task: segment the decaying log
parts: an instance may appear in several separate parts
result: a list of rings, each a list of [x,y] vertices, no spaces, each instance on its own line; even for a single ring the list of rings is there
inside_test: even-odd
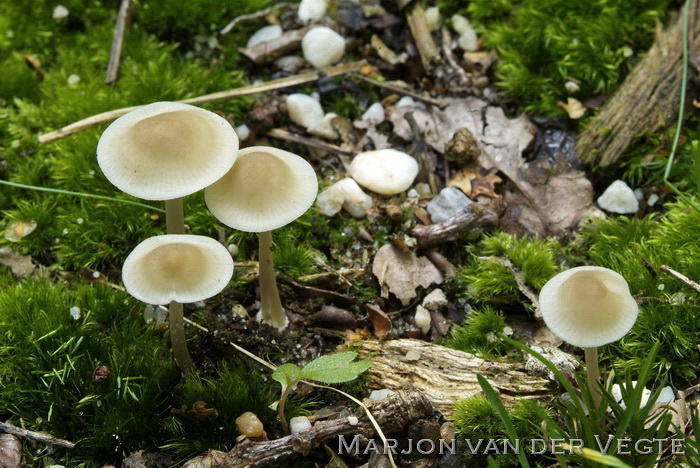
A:
[[[489,199],[483,203],[479,202],[473,203],[466,207],[463,211],[439,223],[427,226],[419,225],[412,230],[412,234],[417,240],[420,247],[423,248],[441,243],[454,241],[467,231],[475,228],[484,227],[489,227],[497,225],[503,210],[503,203],[498,199]]]
[[[414,339],[399,339],[384,342],[372,341],[358,342],[359,354],[375,362],[369,371],[371,377],[369,385],[376,388],[387,388],[393,390],[413,388],[425,394],[435,408],[448,417],[453,414],[453,406],[455,402],[481,392],[477,379],[477,374],[483,374],[506,402],[515,398],[532,398],[549,394],[544,378],[527,375],[522,369],[522,364],[482,359],[472,354]]]
[[[676,119],[680,101],[682,78],[682,14],[665,30],[657,29],[655,43],[644,58],[634,68],[617,91],[578,139],[576,146],[576,153],[583,162],[604,167],[614,163],[623,153],[634,139],[645,132],[653,132],[667,127]],[[690,13],[697,20],[690,22],[696,26],[689,32],[690,42],[696,47],[700,46],[700,23],[697,19],[699,13],[697,9],[691,9]]]
[[[278,439],[258,442],[247,439],[242,440],[229,452],[211,451],[206,455],[188,461],[182,468],[194,468],[206,466],[246,468],[267,466],[269,464],[294,455],[306,455],[313,450],[341,435],[361,434],[369,438],[377,437],[374,428],[363,411],[359,411],[350,416],[316,423],[309,429]],[[426,396],[415,390],[404,390],[378,402],[366,403],[385,435],[402,431],[418,420],[431,417],[433,409]],[[348,419],[352,416],[358,420],[354,426]]]

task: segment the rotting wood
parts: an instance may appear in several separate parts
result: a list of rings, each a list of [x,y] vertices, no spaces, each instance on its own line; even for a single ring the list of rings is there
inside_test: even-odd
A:
[[[268,61],[294,52],[300,49],[303,37],[310,28],[307,27],[302,29],[287,31],[277,38],[264,42],[258,44],[252,47],[238,48],[239,52],[247,57],[256,64],[262,64]]]
[[[355,62],[347,63],[339,65],[266,82],[225,91],[218,92],[178,101],[185,104],[198,105],[211,102],[215,102],[279,89],[315,81],[325,76],[331,77],[354,72],[366,65],[366,61],[362,60]],[[143,106],[133,106],[100,113],[73,123],[54,131],[38,136],[39,144],[47,144],[101,124],[107,123],[121,116]]]
[[[412,229],[412,234],[417,240],[420,247],[423,248],[446,242],[450,242],[458,239],[462,234],[471,229],[485,227],[491,227],[497,225],[504,208],[502,201],[495,199],[490,199],[484,202],[476,202],[469,205],[464,210],[453,216],[439,223],[427,226],[419,225]]]
[[[361,434],[368,438],[376,437],[375,429],[363,411],[358,411],[351,416],[326,421],[319,421],[310,428],[292,435],[269,441],[255,441],[248,439],[241,440],[230,452],[214,451],[186,462],[182,468],[191,468],[206,466],[245,468],[262,467],[289,457],[305,455],[341,435]],[[370,400],[364,401],[386,434],[401,432],[416,421],[430,417],[432,413],[432,407],[426,396],[416,390],[402,390],[378,402]],[[355,426],[348,420],[352,416],[358,419]]]
[[[630,73],[616,92],[577,140],[576,153],[583,162],[604,167],[611,165],[620,157],[636,137],[646,132],[653,132],[666,128],[677,118],[680,99],[682,79],[682,14],[665,30],[658,28],[655,42],[647,54]],[[700,39],[698,35],[700,27],[695,19],[699,13],[697,9],[691,11],[696,27],[689,33],[690,41],[696,48]]]
[[[0,422],[0,432],[2,432],[30,439],[49,445],[54,445],[64,447],[70,449],[74,448],[75,444],[69,441],[57,438],[49,434],[41,432],[30,431],[14,425],[9,422],[4,423]]]
[[[371,376],[369,385],[374,388],[387,388],[393,390],[413,388],[425,394],[435,408],[448,417],[453,414],[455,402],[481,392],[476,374],[482,374],[501,395],[506,402],[512,402],[514,398],[533,398],[550,394],[545,378],[529,375],[521,369],[523,363],[514,363],[497,360],[486,360],[472,354],[414,339],[399,339],[383,342],[373,341],[363,341],[355,343],[358,353],[364,358],[372,360],[374,364],[368,371]],[[407,360],[409,351],[418,356],[416,360]]]
[[[115,28],[105,80],[105,84],[112,84],[116,82],[120,65],[122,50],[126,28],[129,21],[133,6],[131,0],[122,0],[118,11]]]

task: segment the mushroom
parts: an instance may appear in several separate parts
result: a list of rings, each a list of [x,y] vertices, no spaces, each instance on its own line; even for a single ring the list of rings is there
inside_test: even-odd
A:
[[[103,133],[97,145],[97,162],[108,180],[118,188],[133,196],[149,200],[165,200],[167,234],[184,234],[185,230],[182,198],[212,184],[227,172],[235,161],[239,145],[236,133],[226,120],[214,113],[191,105],[173,102],[157,102],[136,109],[115,120]],[[173,344],[185,340],[184,329],[182,325],[182,306],[172,303],[170,307],[170,319],[171,339]],[[183,371],[188,372],[195,369],[188,355],[177,362]]]
[[[178,364],[184,370],[190,370],[191,360],[188,353],[184,332],[182,304],[204,300],[221,292],[231,278],[234,266],[232,258],[225,247],[213,239],[203,236],[179,234],[154,236],[140,243],[127,257],[122,268],[122,275],[125,289],[137,299],[150,304],[170,304],[170,325],[173,353]],[[183,333],[174,333],[180,329]]]
[[[312,204],[316,197],[318,186],[315,172],[309,163],[299,156],[277,148],[262,146],[247,147],[240,151],[236,162],[228,173],[215,183],[205,189],[205,201],[212,214],[225,224],[237,230],[259,233],[259,273],[262,321],[281,330],[288,324],[282,307],[274,273],[271,231],[287,224],[301,216]]]
[[[618,273],[607,268],[592,266],[584,266],[570,269],[556,275],[545,284],[540,293],[539,300],[541,313],[546,324],[555,335],[570,344],[583,348],[585,354],[588,383],[592,393],[595,406],[599,406],[601,395],[597,389],[600,384],[597,347],[619,340],[633,327],[638,315],[638,306],[631,294],[626,280]]]

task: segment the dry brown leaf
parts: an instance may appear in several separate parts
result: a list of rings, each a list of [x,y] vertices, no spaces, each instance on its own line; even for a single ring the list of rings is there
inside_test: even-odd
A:
[[[557,105],[566,111],[571,119],[579,119],[584,116],[587,110],[585,106],[581,102],[574,98],[569,97],[566,103],[559,101]]]
[[[451,177],[447,184],[448,187],[453,187],[458,188],[464,192],[468,196],[472,197],[472,181],[479,178],[480,174],[476,171],[472,169],[461,169]]]
[[[373,325],[375,335],[380,341],[392,331],[392,323],[387,314],[382,311],[379,307],[368,302],[365,306]]]
[[[31,275],[34,271],[36,267],[32,262],[30,256],[25,256],[18,254],[8,247],[0,248],[0,264],[9,267],[15,277],[20,278],[25,278]]]
[[[30,55],[26,54],[22,54],[21,56],[24,60],[27,66],[35,72],[38,82],[43,82],[45,74],[40,61],[34,57]]]
[[[472,197],[474,198],[480,195],[484,195],[493,198],[501,198],[501,195],[495,194],[495,186],[503,181],[500,177],[494,174],[492,174],[485,177],[475,179],[471,182],[472,188]]]
[[[405,307],[416,295],[416,288],[421,287],[426,288],[432,284],[440,284],[443,280],[442,274],[432,262],[426,257],[418,257],[413,252],[404,253],[392,244],[386,244],[379,249],[374,259],[372,271],[377,278],[382,289],[382,297],[388,298],[389,292],[393,293]]]

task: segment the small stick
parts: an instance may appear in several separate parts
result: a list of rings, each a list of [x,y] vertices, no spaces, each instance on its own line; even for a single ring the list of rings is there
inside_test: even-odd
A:
[[[400,94],[409,96],[415,99],[435,106],[441,109],[446,107],[449,103],[449,100],[440,99],[436,99],[424,96],[414,90],[393,84],[390,82],[379,82],[361,75],[355,75],[360,80],[378,87]]]
[[[71,449],[74,448],[75,444],[66,440],[56,438],[47,433],[30,431],[16,426],[8,422],[4,423],[0,422],[0,431],[22,437],[28,438],[42,443],[59,446]]]
[[[266,136],[277,139],[298,143],[308,147],[315,148],[320,150],[338,154],[342,154],[353,157],[354,153],[343,149],[337,146],[317,139],[301,136],[279,128],[275,128],[266,132]]]
[[[590,410],[592,411],[596,410],[600,405],[602,395],[600,389],[600,377],[598,361],[598,354],[597,347],[592,347],[588,348],[584,348],[586,367],[587,381],[593,399],[594,407]]]
[[[246,14],[241,15],[235,18],[224,27],[220,32],[221,35],[225,35],[229,33],[237,24],[243,21],[260,18],[266,16],[275,10],[283,8],[297,8],[299,4],[295,3],[279,3],[274,5],[260,11],[254,13]]]
[[[542,320],[542,315],[539,309],[539,299],[533,290],[527,285],[521,272],[517,270],[514,264],[507,258],[498,256],[492,258],[494,258],[510,271],[513,276],[517,286],[521,293],[527,297],[532,303],[535,308],[535,318]],[[483,258],[479,258],[480,261]]]
[[[689,286],[695,290],[700,293],[700,284],[692,280],[686,276],[681,273],[676,271],[667,265],[663,265],[658,268],[667,273],[682,282]]]
[[[325,76],[331,77],[354,72],[359,69],[367,63],[362,59],[361,61],[338,65],[321,70],[316,70],[259,84],[251,85],[230,90],[213,93],[193,98],[177,101],[185,104],[196,105],[230,99],[237,97],[250,95],[315,81]],[[60,129],[38,136],[39,144],[45,144],[56,141],[76,133],[113,120],[131,111],[138,109],[143,106],[133,106],[104,112],[70,124]]]
[[[425,16],[425,10],[422,2],[415,1],[407,7],[406,16],[409,27],[416,44],[424,69],[429,69],[431,61],[440,54],[428,28]]]
[[[106,73],[105,84],[112,84],[116,82],[119,69],[126,27],[132,10],[131,6],[132,6],[131,0],[122,0],[118,13],[116,21],[116,25],[112,43],[108,67]]]

